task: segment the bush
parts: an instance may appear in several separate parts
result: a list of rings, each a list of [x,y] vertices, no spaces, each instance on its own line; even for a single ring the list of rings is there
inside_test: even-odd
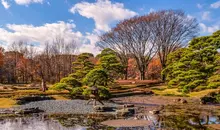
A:
[[[205,86],[199,86],[195,88],[194,91],[201,91],[207,89],[207,87]]]
[[[98,93],[100,98],[103,99],[107,99],[111,97],[111,95],[109,91],[106,87],[103,86],[99,86],[98,89]],[[85,96],[89,97],[91,95],[91,91],[90,88],[86,88],[84,89],[82,94]]]
[[[200,99],[202,102],[206,104],[207,103],[212,103],[216,104],[220,103],[220,91],[218,92],[212,92],[201,98]]]
[[[85,84],[90,86],[95,85],[106,86],[108,82],[108,76],[106,72],[102,69],[94,69],[90,71],[83,80],[83,81]]]
[[[91,90],[89,88],[85,88],[84,90],[83,88],[83,93],[82,94],[87,97],[89,97],[91,94]]]
[[[75,87],[77,88],[73,88],[71,94],[72,95],[77,96],[78,95],[82,95],[83,91],[83,88],[81,87]]]
[[[102,98],[106,99],[111,97],[111,95],[109,91],[106,87],[100,86],[98,87],[99,91],[99,96]]]
[[[208,88],[213,89],[220,87],[220,75],[213,75],[215,76],[211,76],[208,80]]]
[[[66,78],[62,78],[60,81],[60,83],[66,83],[66,84],[71,86],[72,87],[81,87],[82,85],[83,84],[74,78],[72,77],[64,77]]]
[[[68,87],[69,86],[65,83],[56,83],[56,85],[55,83],[51,89],[61,91],[62,90],[66,90]]]
[[[215,89],[219,87],[220,87],[220,82],[212,82],[214,83],[209,83],[207,88],[214,89]]]

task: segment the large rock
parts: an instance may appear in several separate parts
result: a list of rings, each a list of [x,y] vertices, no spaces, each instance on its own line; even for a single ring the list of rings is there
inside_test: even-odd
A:
[[[216,104],[220,103],[219,96],[220,98],[220,92],[218,91],[216,92],[212,92],[203,97],[200,98],[200,104],[207,104],[208,103],[212,104]]]
[[[134,108],[126,108],[124,109],[116,110],[117,115],[120,116],[124,116],[122,117],[126,116],[133,115],[135,112]]]
[[[180,103],[184,104],[188,103],[187,100],[183,99],[182,100],[181,98]]]
[[[29,114],[36,113],[45,112],[37,107],[35,108],[28,108],[17,110],[16,109],[15,114]]]
[[[126,104],[122,105],[119,105],[115,108],[120,109],[129,108],[133,108],[135,106],[132,104]]]
[[[182,100],[179,98],[172,100],[175,102],[180,102]]]
[[[97,105],[93,107],[94,111],[97,112],[106,112],[113,111],[113,107],[110,107],[102,105]]]
[[[148,112],[151,114],[159,114],[161,112],[158,110],[153,110]]]

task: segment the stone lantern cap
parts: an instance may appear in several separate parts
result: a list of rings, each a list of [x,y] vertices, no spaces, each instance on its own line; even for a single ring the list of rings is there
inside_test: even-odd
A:
[[[92,86],[91,88],[90,86],[90,90],[95,91],[99,90],[98,89],[96,86]]]

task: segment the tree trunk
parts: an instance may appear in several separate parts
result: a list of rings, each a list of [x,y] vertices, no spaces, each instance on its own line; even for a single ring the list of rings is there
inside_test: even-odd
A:
[[[128,78],[128,67],[126,67],[124,73],[124,80],[127,80]]]
[[[161,77],[162,81],[165,81],[166,79],[166,78],[165,74],[162,74]],[[166,65],[164,64],[162,64],[162,70],[166,68]]]
[[[140,74],[140,80],[145,80],[145,71],[141,71]]]
[[[140,70],[140,80],[145,80],[145,71],[146,73],[145,66],[143,64]]]
[[[42,79],[42,81],[41,88],[44,93],[46,90],[46,84],[45,79]]]

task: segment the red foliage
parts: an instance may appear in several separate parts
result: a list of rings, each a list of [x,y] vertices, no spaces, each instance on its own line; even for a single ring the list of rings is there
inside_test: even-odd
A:
[[[161,78],[161,74],[162,68],[161,63],[159,58],[156,57],[152,59],[148,66],[147,71],[147,75],[148,79],[160,79]]]
[[[130,58],[128,61],[128,78],[135,79],[137,76],[137,67],[134,59]]]

